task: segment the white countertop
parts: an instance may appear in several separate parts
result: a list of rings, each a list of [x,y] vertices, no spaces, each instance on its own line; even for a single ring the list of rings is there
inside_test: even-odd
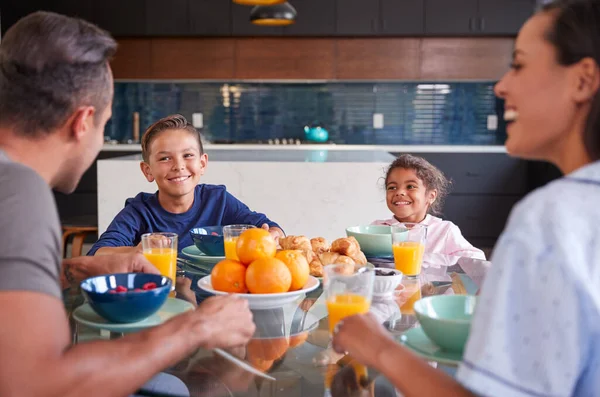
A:
[[[505,147],[501,145],[372,145],[318,144],[286,145],[250,144],[205,144],[204,147],[207,152],[210,150],[239,150],[243,151],[270,150],[288,151],[303,150],[315,150],[320,151],[324,150],[347,151],[380,151],[393,152],[416,153],[506,153]],[[141,151],[141,145],[137,144],[104,144],[103,151]]]
[[[339,150],[335,149],[317,150],[303,149],[289,150],[251,150],[231,149],[233,150],[217,150],[214,148],[207,148],[206,151],[211,162],[296,162],[323,163],[389,163],[396,158],[387,151],[376,150],[367,151],[363,150]],[[142,160],[141,155],[129,155],[98,161],[133,161],[138,162]]]

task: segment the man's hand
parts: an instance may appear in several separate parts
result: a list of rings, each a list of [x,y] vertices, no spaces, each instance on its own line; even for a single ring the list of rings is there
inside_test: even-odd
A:
[[[199,338],[201,346],[206,349],[235,347],[245,345],[253,335],[255,330],[255,326],[252,318],[252,314],[248,307],[248,302],[234,295],[211,297],[202,302],[194,312],[190,314],[192,321],[192,330]]]
[[[99,275],[121,273],[142,273],[161,274],[141,253],[135,252],[128,253],[94,256],[86,256],[71,258],[63,260],[63,272],[61,278],[64,286],[70,286],[79,284],[83,279]]]

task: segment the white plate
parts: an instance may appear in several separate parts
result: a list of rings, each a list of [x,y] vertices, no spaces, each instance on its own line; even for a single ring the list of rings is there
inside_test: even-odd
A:
[[[297,291],[283,293],[261,294],[235,294],[241,297],[248,300],[250,309],[270,309],[280,307],[285,304],[293,302],[297,300],[303,295],[316,289],[320,283],[318,279],[310,275],[309,278],[304,288]],[[226,295],[230,293],[214,290],[212,287],[210,276],[206,276],[197,281],[198,287],[207,292],[217,295]]]

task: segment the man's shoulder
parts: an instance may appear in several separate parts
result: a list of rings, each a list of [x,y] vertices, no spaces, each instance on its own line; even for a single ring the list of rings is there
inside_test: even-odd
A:
[[[42,177],[32,169],[22,164],[15,162],[0,161],[0,196],[2,200],[13,199],[23,202],[39,202],[44,201],[52,196],[50,187]]]

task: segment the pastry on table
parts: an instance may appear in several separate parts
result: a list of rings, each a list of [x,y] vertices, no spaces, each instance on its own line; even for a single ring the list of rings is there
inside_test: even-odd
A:
[[[330,251],[331,247],[329,243],[325,238],[321,237],[315,237],[317,238],[312,238],[310,241],[312,249],[313,252],[317,255]]]
[[[361,252],[360,246],[357,240],[353,237],[348,237],[344,238],[341,238],[334,241],[331,246],[331,251],[336,252],[342,255],[345,255],[352,258],[356,263],[358,265],[364,266],[367,262],[365,255]]]
[[[279,239],[279,243],[283,250],[298,250],[302,251],[308,262],[310,264],[314,258],[314,252],[313,252],[310,240],[305,236],[301,235],[299,236],[295,236],[291,235]]]

